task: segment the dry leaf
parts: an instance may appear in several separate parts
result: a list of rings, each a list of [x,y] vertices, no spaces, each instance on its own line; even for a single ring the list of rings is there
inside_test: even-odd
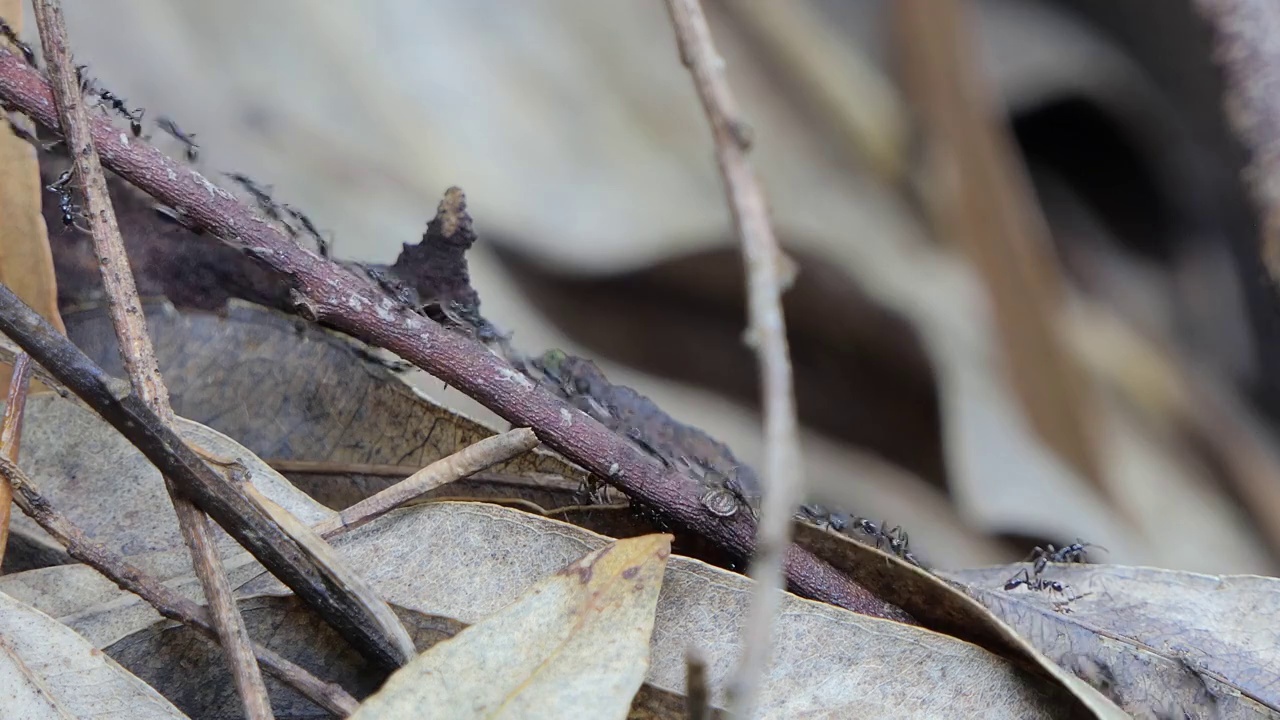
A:
[[[934,632],[855,614],[785,594],[775,636],[772,671],[763,690],[763,709],[772,716],[787,717],[820,712],[898,714],[1004,717],[1066,717],[1079,707],[1067,693],[1037,675],[1027,674],[977,646]],[[359,567],[410,628],[471,625],[496,612],[545,578],[584,554],[608,545],[608,539],[569,525],[499,507],[473,503],[443,503],[402,509],[334,541],[339,554]],[[747,578],[677,555],[669,560],[658,605],[643,703],[683,693],[685,650],[692,643],[706,652],[715,702],[722,706],[724,685],[736,661],[751,585]],[[203,707],[238,707],[227,676],[171,672],[180,660],[200,669],[221,667],[217,650],[189,631],[171,629],[139,601],[116,592],[108,602],[89,608],[76,604],[74,614],[59,617],[144,679],[153,680],[181,707],[192,712]],[[356,659],[343,662],[326,634],[309,631],[319,622],[305,609],[282,614],[280,607],[258,604],[245,614],[254,638],[282,639],[277,651],[356,692],[370,689]],[[26,573],[0,580],[0,590],[20,583],[32,603],[68,607],[58,593],[75,594],[76,572],[71,566],[35,571],[47,577],[25,581]],[[263,575],[240,589],[245,594],[280,596],[288,591]],[[213,704],[186,704],[181,698],[199,696],[199,685],[221,693]],[[419,648],[440,633],[425,637],[414,632]],[[311,707],[287,692],[295,707]],[[185,579],[186,592],[195,592],[195,580]]]
[[[940,577],[877,549],[839,534],[803,523],[795,523],[795,541],[846,574],[878,596],[903,608],[926,628],[973,643],[1024,667],[1049,674],[1074,695],[1098,717],[1123,717],[1123,713],[1097,691],[1067,672],[997,616]]]
[[[419,718],[428,708],[435,717],[472,718],[480,717],[557,718],[577,716],[625,718],[648,667],[649,645],[659,592],[670,551],[671,535],[651,535],[616,542],[590,553],[534,586],[515,602],[449,640],[442,642],[393,674],[380,691],[365,702],[352,718]]]
[[[297,460],[401,466],[409,473],[495,433],[493,429],[428,399],[387,368],[371,360],[366,345],[259,306],[233,301],[224,313],[178,312],[165,302],[146,305],[148,326],[176,413],[235,438],[264,459]],[[111,323],[104,310],[95,309],[67,314],[68,332],[76,344],[108,372],[121,377],[122,369]],[[300,487],[332,507],[346,507],[400,479],[343,472],[330,475],[293,476]],[[552,453],[539,450],[492,467],[488,475],[560,479],[552,486],[576,488],[586,474]],[[534,492],[528,500],[547,502]]]
[[[166,578],[189,573],[191,559],[180,536],[172,505],[159,472],[123,436],[80,403],[50,394],[31,398],[28,403],[19,462],[54,505],[94,539],[119,552],[150,573]],[[333,513],[298,491],[271,469],[254,460],[242,446],[210,429],[181,419],[177,430],[189,440],[220,457],[241,458],[256,488],[306,523],[316,523]],[[13,518],[13,533],[38,538],[48,538],[29,518],[19,515]],[[225,552],[237,552],[238,545],[220,530],[216,531]]]
[[[25,720],[115,718],[186,718],[153,689],[120,667],[116,662],[69,629],[41,612],[0,593],[0,700],[0,714],[7,718],[21,718]]]
[[[1280,632],[1273,621],[1280,613],[1280,580],[1253,576],[1211,576],[1149,568],[1090,565],[1051,565],[1043,577],[1064,584],[1063,593],[1019,587],[1009,591],[1002,589],[1011,576],[1026,565],[941,573],[965,586],[968,593],[1020,633],[1041,652],[1112,698],[1127,712],[1140,716],[1201,716],[1208,708],[1216,718],[1276,717],[1280,712],[1280,694],[1274,681],[1280,669]]]
[[[784,717],[816,712],[900,713],[905,706],[921,714],[984,714],[1013,717],[1055,716],[1074,702],[1058,688],[1023,673],[977,646],[917,628],[858,615],[786,594],[775,634],[772,671],[761,694],[764,713]],[[550,573],[609,542],[605,537],[560,522],[485,504],[440,503],[399,510],[334,541],[336,549],[350,562],[362,568],[381,596],[400,608],[472,624],[499,610]],[[750,594],[750,581],[742,576],[676,555],[669,562],[659,601],[647,683],[658,690],[678,693],[683,690],[685,649],[694,643],[706,652],[715,702],[722,703],[725,682],[737,659],[741,628]],[[241,588],[245,592],[279,594],[284,588],[265,576]]]

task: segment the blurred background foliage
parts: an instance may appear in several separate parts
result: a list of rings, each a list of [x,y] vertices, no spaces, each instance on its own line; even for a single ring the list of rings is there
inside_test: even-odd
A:
[[[786,300],[810,484],[821,501],[909,528],[918,556],[948,568],[1018,559],[1032,542],[1086,540],[1109,547],[1108,561],[1210,572],[1275,574],[1280,543],[1280,463],[1273,424],[1280,414],[1275,288],[1259,261],[1258,230],[1239,175],[1246,158],[1227,127],[1209,30],[1187,0],[980,0],[962,17],[915,16],[881,0],[721,0],[707,3],[716,37],[755,133],[754,161],[766,184],[778,230],[800,271]],[[420,235],[445,187],[464,187],[482,239],[470,259],[486,313],[530,353],[553,346],[597,358],[612,380],[636,387],[678,418],[716,435],[752,464],[760,454],[755,362],[740,340],[744,322],[742,272],[706,128],[660,2],[461,0],[326,1],[67,0],[66,10],[78,61],[151,119],[172,116],[202,143],[201,170],[248,173],[332,231],[340,258],[385,262]],[[479,414],[466,400],[421,377],[424,391]]]

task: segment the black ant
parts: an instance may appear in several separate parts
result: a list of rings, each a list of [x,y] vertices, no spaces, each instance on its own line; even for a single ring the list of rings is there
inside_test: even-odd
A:
[[[283,222],[277,206],[270,194],[270,186],[263,186],[242,173],[228,173],[227,177],[243,187],[253,198],[261,210],[272,219]],[[291,234],[295,232],[285,223]]]
[[[1085,542],[1078,538],[1076,542],[1062,548],[1055,548],[1051,543],[1045,548],[1035,547],[1024,562],[1034,562],[1034,574],[1039,575],[1043,572],[1048,563],[1088,563],[1088,548],[1092,547],[1107,551],[1105,547]]]
[[[33,67],[37,67],[37,62],[35,54],[30,45],[20,40],[17,34],[7,22],[0,18],[0,36],[2,36],[19,50],[27,64]]]
[[[909,534],[899,525],[886,532],[887,521],[882,521],[879,526],[866,518],[854,517],[854,526],[865,534],[875,538],[875,546],[878,550],[886,546],[892,554],[913,565],[919,566],[920,562],[909,550]]]
[[[321,257],[327,258],[331,258],[331,244],[328,238],[324,237],[308,216],[304,213],[286,204],[283,207],[294,219],[302,224],[304,228],[317,242],[318,250]],[[664,459],[664,464],[669,464]]]
[[[199,150],[199,146],[195,141],[196,135],[186,133],[180,129],[172,119],[162,116],[157,119],[157,125],[163,130],[185,145],[185,153],[188,160],[193,163],[198,160]]]
[[[1040,577],[1038,572],[1034,577],[1024,568],[1020,573],[1009,579],[1004,586],[1005,591],[1010,591],[1025,585],[1029,590],[1050,592],[1063,596],[1062,600],[1053,602],[1053,607],[1056,612],[1067,614],[1071,613],[1070,603],[1087,596],[1091,593],[1071,596],[1067,595],[1068,585],[1056,580],[1050,580]]]
[[[76,228],[85,231],[75,221],[80,212],[80,208],[73,203],[71,182],[73,175],[73,170],[66,170],[54,182],[48,185],[46,189],[57,194],[59,198],[59,208],[62,214],[63,226]]]
[[[1004,584],[1004,590],[1012,590],[1024,585],[1029,589],[1038,591],[1045,590],[1060,593],[1065,593],[1066,586],[1060,582],[1055,580],[1047,580],[1038,576],[1038,573],[1034,579],[1025,567],[1020,573],[1014,576]]]
[[[129,121],[131,131],[134,137],[140,137],[142,133],[141,119],[145,113],[145,109],[129,110],[124,99],[106,89],[102,88],[97,91],[101,104],[110,108]],[[93,92],[92,80],[86,83],[82,75],[80,79],[81,89],[87,88]]]

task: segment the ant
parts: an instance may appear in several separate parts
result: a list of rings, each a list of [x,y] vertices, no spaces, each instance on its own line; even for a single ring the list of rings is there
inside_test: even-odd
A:
[[[287,213],[297,221],[301,223],[306,231],[316,240],[320,256],[326,258],[331,258],[331,244],[329,239],[324,237],[308,216],[304,213],[286,204],[283,207]],[[664,463],[668,464],[664,458]]]
[[[189,134],[181,130],[173,120],[166,117],[162,116],[157,119],[157,125],[163,130],[185,145],[185,153],[188,160],[193,163],[198,160],[199,150],[199,146],[195,141],[196,134]]]
[[[1063,596],[1063,600],[1052,602],[1055,612],[1066,614],[1072,613],[1069,604],[1092,593],[1071,596],[1067,595],[1068,585],[1056,580],[1050,580],[1040,577],[1038,572],[1034,577],[1024,568],[1020,573],[1009,579],[1004,586],[1005,591],[1010,591],[1025,585],[1029,590],[1050,592]]]
[[[37,67],[37,62],[35,54],[30,45],[20,40],[13,28],[4,20],[0,18],[0,36],[2,36],[19,50],[27,64],[33,67]]]
[[[1034,562],[1034,575],[1040,575],[1049,563],[1088,563],[1087,549],[1091,547],[1107,551],[1105,547],[1085,542],[1077,537],[1076,543],[1056,549],[1052,544],[1048,544],[1046,548],[1035,547],[1024,562]]]
[[[276,204],[273,200],[270,193],[271,187],[262,185],[242,173],[228,173],[227,176],[245,189],[256,202],[261,210],[273,220],[283,221]],[[292,228],[288,228],[292,234]]]
[[[1055,580],[1047,580],[1040,577],[1037,572],[1034,580],[1028,570],[1024,568],[1020,572],[1005,583],[1004,590],[1012,590],[1024,585],[1029,589],[1038,591],[1045,590],[1060,593],[1064,593],[1066,588],[1064,584]]]
[[[85,231],[75,221],[80,212],[80,208],[73,203],[71,182],[74,171],[69,169],[61,174],[55,181],[45,188],[50,191],[56,193],[59,197],[59,208],[62,214],[63,226],[76,228]]]
[[[101,101],[99,105],[105,105],[114,110],[123,118],[129,120],[129,132],[133,132],[133,137],[142,137],[142,115],[146,113],[146,109],[129,110],[128,105],[124,105],[124,99],[104,87],[97,91],[97,95]],[[86,87],[82,76],[81,81],[81,87]],[[87,87],[94,90],[91,81]]]
[[[865,534],[875,538],[875,546],[878,550],[887,545],[891,553],[911,564],[919,566],[920,562],[909,550],[909,534],[899,525],[886,532],[887,521],[882,521],[879,526],[866,518],[854,517],[854,526]]]

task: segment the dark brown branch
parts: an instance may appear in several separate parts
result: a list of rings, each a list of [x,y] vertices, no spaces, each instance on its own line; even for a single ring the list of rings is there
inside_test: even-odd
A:
[[[389,626],[380,615],[347,591],[361,581],[322,560],[302,542],[280,528],[266,511],[249,499],[243,489],[209,467],[171,428],[167,427],[126,382],[108,376],[83,353],[4,286],[0,284],[0,332],[6,334],[136,446],[182,492],[206,512],[275,575],[361,651],[387,669],[395,669],[412,658],[412,645],[399,625]]]
[[[91,138],[79,78],[71,60],[65,23],[58,0],[34,0],[33,5],[57,108],[75,171],[85,192],[88,219],[111,316],[127,373],[133,385],[164,422],[172,423],[174,416],[149,336],[133,276],[108,192],[105,177]],[[247,717],[253,720],[270,720],[273,716],[267,690],[250,645],[247,629],[238,609],[206,515],[177,491],[167,476],[164,481],[173,503],[180,530],[192,557],[193,567],[208,600],[214,623]]]
[[[365,342],[393,352],[484,404],[514,425],[532,427],[544,443],[609,482],[666,519],[710,539],[737,557],[749,557],[754,548],[755,521],[745,511],[723,518],[702,505],[697,484],[679,472],[657,464],[583,412],[567,406],[470,338],[449,331],[398,302],[374,284],[302,247],[196,171],[169,158],[150,145],[128,138],[104,120],[93,123],[93,136],[105,165],[140,189],[181,214],[195,230],[208,231],[280,273],[293,287],[296,313],[337,328]],[[910,622],[903,610],[882,601],[810,553],[793,545],[787,552],[786,574],[792,590],[868,615]],[[0,99],[50,129],[58,128],[46,83],[15,56],[0,50]]]

